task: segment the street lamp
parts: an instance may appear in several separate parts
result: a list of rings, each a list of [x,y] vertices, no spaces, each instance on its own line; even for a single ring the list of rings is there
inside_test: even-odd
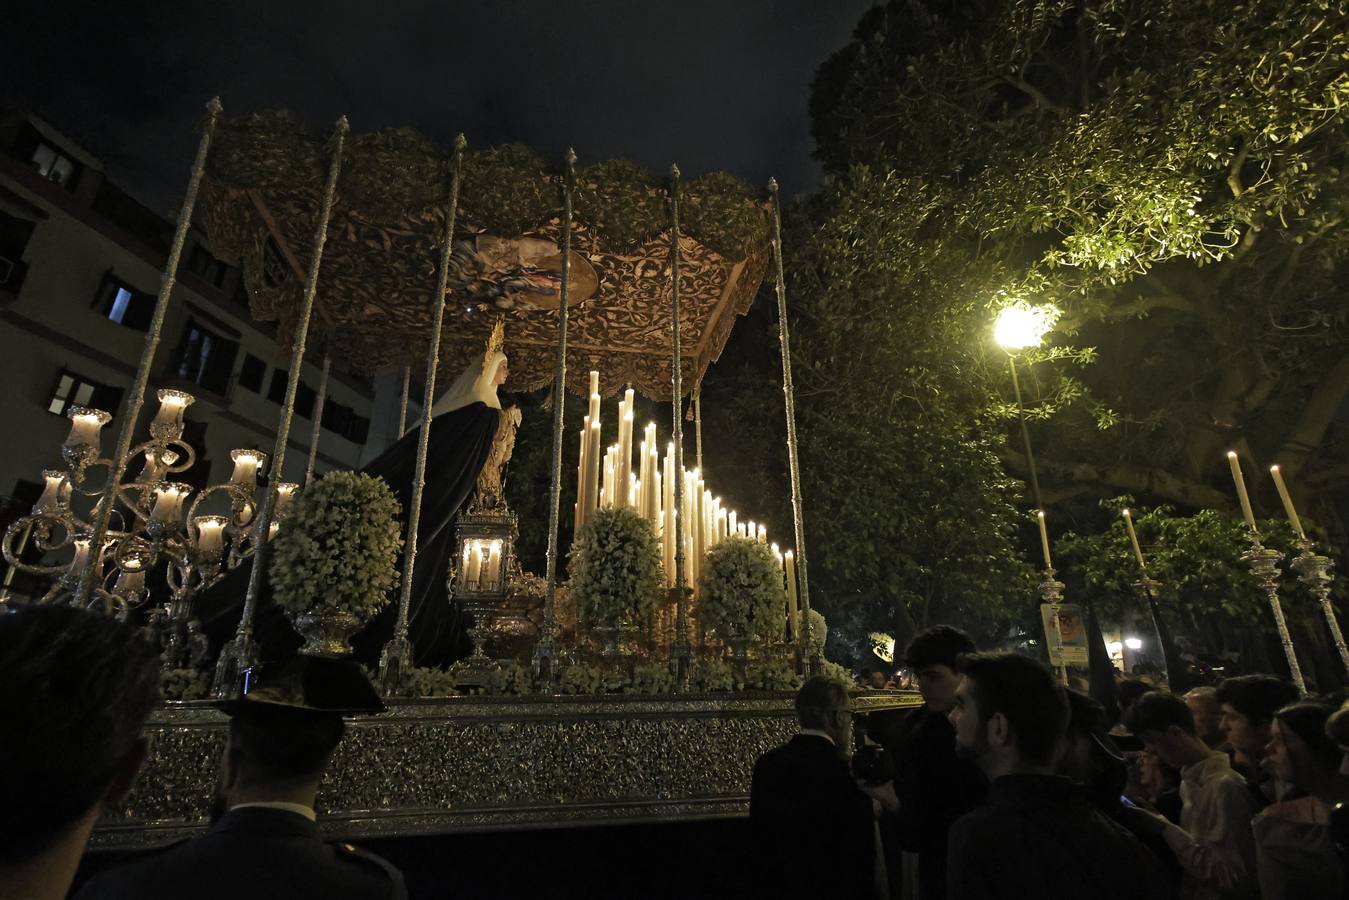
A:
[[[1007,352],[1016,402],[1020,428],[1043,545],[1045,563],[1044,576],[1040,588],[1042,598],[1054,614],[1051,618],[1060,652],[1059,675],[1063,684],[1067,684],[1067,671],[1061,621],[1058,613],[1064,585],[1055,578],[1045,524],[1045,516],[1032,448],[1025,419],[1024,408],[1015,361],[1016,351],[1039,346],[1060,315],[1059,310],[1052,305],[1036,306],[1019,301],[1002,308],[995,319],[993,335],[995,340]]]

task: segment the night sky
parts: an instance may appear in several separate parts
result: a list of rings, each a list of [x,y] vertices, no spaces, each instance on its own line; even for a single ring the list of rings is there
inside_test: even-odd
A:
[[[583,165],[612,157],[629,157],[661,173],[677,161],[687,178],[724,168],[759,186],[775,175],[789,195],[809,191],[819,183],[819,168],[810,157],[808,90],[816,66],[850,39],[853,26],[875,0],[700,0],[696,2],[493,0],[382,0],[378,2],[243,0],[224,2],[51,2],[7,5],[4,50],[0,55],[0,104],[31,108],[104,160],[113,179],[162,213],[174,207],[196,145],[195,127],[207,99],[218,92],[229,115],[286,106],[314,123],[329,123],[345,112],[356,132],[406,124],[446,145],[461,130],[475,147],[518,141],[551,155],[573,144]]]

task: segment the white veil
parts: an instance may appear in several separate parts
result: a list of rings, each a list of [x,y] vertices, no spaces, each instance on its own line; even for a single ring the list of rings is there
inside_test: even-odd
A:
[[[476,357],[432,406],[432,416],[438,416],[463,408],[477,402],[483,402],[488,408],[501,409],[497,393],[496,377],[499,368],[507,359],[504,353],[494,350],[487,353],[485,366],[482,357]]]

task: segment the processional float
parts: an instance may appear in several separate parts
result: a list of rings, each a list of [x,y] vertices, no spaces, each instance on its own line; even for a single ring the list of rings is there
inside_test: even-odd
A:
[[[556,614],[565,390],[586,396],[595,372],[604,395],[628,385],[655,400],[669,400],[676,459],[682,460],[684,400],[691,398],[696,428],[701,428],[700,382],[753,300],[771,260],[774,267],[782,349],[801,624],[796,637],[801,663],[813,669],[821,662],[811,636],[776,184],[768,202],[731,176],[715,174],[684,184],[676,167],[665,182],[619,160],[578,170],[569,151],[560,176],[528,149],[507,146],[469,154],[461,137],[448,154],[407,129],[352,136],[343,118],[331,133],[318,132],[283,113],[227,119],[214,99],[208,109],[146,344],[109,457],[99,445],[111,411],[73,410],[64,469],[50,470],[43,499],[3,544],[9,563],[34,570],[15,555],[20,534],[44,552],[76,551],[73,560],[39,570],[60,577],[43,601],[98,606],[121,615],[146,602],[145,570],[167,559],[174,598],[162,614],[178,660],[200,658],[200,637],[191,626],[192,595],[232,566],[251,566],[242,620],[214,670],[216,696],[231,693],[259,653],[252,632],[271,538],[303,485],[282,481],[302,366],[314,327],[323,347],[319,405],[334,366],[362,374],[401,371],[400,433],[406,420],[413,365],[425,364],[419,443],[396,631],[381,660],[383,684],[395,696],[410,665],[409,601],[429,425],[439,370],[464,363],[502,317],[510,335],[510,390],[552,389],[553,438],[544,621],[532,662],[546,676],[558,661]],[[750,764],[793,728],[789,697],[728,698],[666,697],[455,698],[436,706],[394,704],[386,717],[358,718],[339,755],[328,801],[336,834],[412,833],[545,822],[642,820],[743,814]],[[194,222],[204,227],[216,256],[241,262],[254,318],[277,322],[278,344],[290,346],[287,385],[272,451],[238,448],[230,482],[201,490],[183,519],[189,489],[170,480],[192,464],[193,449],[181,440],[188,396],[163,391],[149,440],[132,447],[186,233]],[[129,803],[94,841],[108,846],[140,843],[197,829],[211,777],[195,762],[219,749],[220,719],[210,707],[177,704],[156,716],[157,758]],[[540,758],[612,725],[623,729],[625,740],[597,740],[594,752],[615,755],[635,735],[654,755],[684,761],[643,770],[638,784],[624,786],[607,773],[632,761],[614,757],[590,773],[547,769]],[[509,785],[511,796],[491,802],[472,796],[480,781],[448,786],[477,760],[495,765],[514,756],[536,776]],[[686,677],[690,658],[684,516],[675,523],[676,630],[670,664]],[[392,741],[416,771],[383,779],[377,760]],[[550,724],[532,738],[504,741],[500,725],[513,722]],[[312,481],[322,411],[316,408],[304,481]],[[69,508],[74,491],[94,500],[93,514],[81,518]],[[439,749],[451,735],[462,744],[453,765]],[[907,705],[913,698],[874,697],[859,706]],[[228,507],[223,515],[195,515],[204,502]],[[128,465],[143,455],[145,468],[128,482]],[[687,484],[675,477],[676,504]]]

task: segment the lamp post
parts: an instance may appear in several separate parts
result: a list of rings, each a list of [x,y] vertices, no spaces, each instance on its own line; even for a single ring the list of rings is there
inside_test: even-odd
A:
[[[994,324],[994,340],[1007,352],[1018,415],[1018,419],[1043,546],[1045,564],[1040,589],[1043,600],[1053,608],[1053,622],[1060,654],[1059,675],[1062,684],[1067,684],[1067,672],[1058,607],[1061,602],[1064,585],[1055,578],[1045,526],[1045,515],[1033,453],[1025,418],[1024,407],[1015,360],[1016,351],[1038,346],[1059,316],[1059,310],[1052,305],[1036,306],[1023,303],[1015,303],[1000,310]]]

